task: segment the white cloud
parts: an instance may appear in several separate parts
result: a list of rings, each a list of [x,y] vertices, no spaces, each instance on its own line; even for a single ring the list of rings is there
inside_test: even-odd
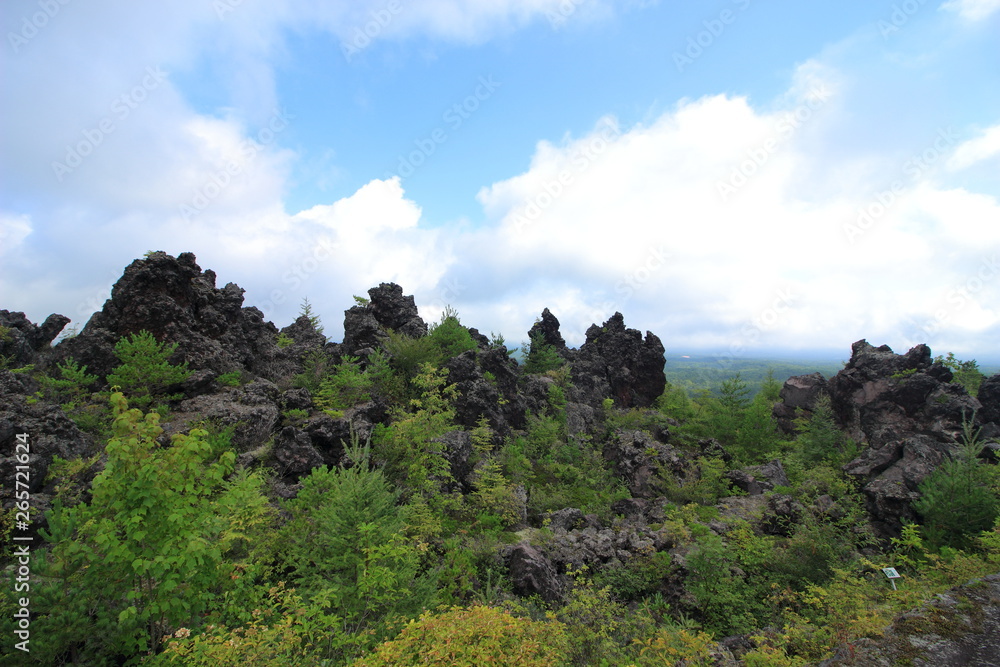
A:
[[[961,170],[983,161],[1000,155],[1000,125],[995,125],[984,131],[980,136],[964,142],[957,147],[947,163],[947,167],[952,170]]]
[[[941,5],[942,9],[956,12],[964,19],[971,21],[980,21],[990,16],[1000,8],[1000,0],[949,0]]]
[[[22,214],[11,214],[0,212],[0,256],[13,254],[33,230],[30,216]]]

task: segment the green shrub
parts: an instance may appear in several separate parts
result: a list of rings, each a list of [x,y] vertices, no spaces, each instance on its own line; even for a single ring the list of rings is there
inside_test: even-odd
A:
[[[296,342],[291,337],[284,333],[279,333],[276,340],[276,344],[278,348],[283,349],[291,346]]]
[[[456,391],[453,385],[446,386],[446,373],[426,364],[413,381],[420,397],[411,401],[412,413],[397,412],[395,421],[389,425],[376,425],[372,437],[372,445],[375,458],[384,465],[385,474],[393,483],[402,488],[407,499],[419,494],[436,509],[442,508],[442,490],[453,481],[449,464],[444,455],[444,445],[436,439],[454,428],[454,409],[452,405]]]
[[[224,386],[235,387],[240,385],[242,380],[242,371],[233,371],[219,375],[217,379],[220,384]]]
[[[524,361],[523,372],[539,374],[562,367],[566,362],[553,345],[546,343],[541,333],[536,333],[528,343],[523,343]]]
[[[187,435],[173,435],[171,447],[160,447],[155,439],[161,433],[156,412],[143,416],[139,410],[129,410],[124,396],[116,391],[111,398],[114,414],[114,435],[106,446],[106,468],[93,480],[91,501],[67,508],[56,503],[49,516],[49,532],[43,536],[54,545],[39,570],[41,584],[32,600],[39,617],[32,626],[47,641],[39,647],[39,660],[55,665],[62,656],[71,655],[77,660],[99,663],[157,650],[165,634],[182,625],[191,625],[207,612],[229,569],[222,557],[237,539],[233,521],[239,512],[264,511],[259,479],[245,475],[226,482],[225,477],[233,471],[235,453],[212,447],[205,431],[194,429]]]
[[[808,418],[800,417],[794,421],[799,433],[797,441],[801,455],[808,464],[828,463],[838,467],[845,464],[857,455],[857,446],[836,426],[829,396],[822,396],[817,400],[812,413]]]
[[[1000,501],[997,494],[997,474],[993,467],[983,465],[977,458],[982,446],[978,439],[978,431],[974,431],[974,419],[966,419],[963,424],[963,443],[959,448],[957,456],[945,462],[919,485],[921,496],[912,506],[923,518],[925,532],[929,542],[935,547],[948,547],[966,549],[972,545],[972,538],[981,532],[992,527],[1000,514]]]
[[[306,353],[303,358],[303,372],[295,375],[292,381],[293,386],[307,389],[313,396],[318,392],[323,381],[331,371],[332,361],[328,355],[321,349],[314,349]]]
[[[213,624],[201,632],[184,627],[178,628],[165,642],[165,651],[144,662],[152,667],[163,667],[167,665],[182,665],[186,667],[284,667],[288,665],[317,664],[320,659],[310,638],[322,631],[308,614],[311,610],[293,590],[280,585],[268,589],[266,600],[253,610],[251,619],[247,624],[233,628]]]
[[[461,324],[456,311],[450,307],[446,307],[440,322],[430,327],[428,338],[437,349],[436,365],[440,365],[452,358],[468,350],[476,349],[477,344],[466,327]]]
[[[174,400],[180,397],[176,394],[168,396],[165,392],[170,386],[179,384],[191,376],[186,362],[179,366],[171,364],[168,360],[177,348],[177,343],[167,344],[158,342],[150,332],[144,330],[122,339],[115,346],[114,353],[121,363],[106,379],[111,386],[118,386],[136,408],[145,408],[151,405],[154,400]]]
[[[357,357],[346,356],[334,368],[332,374],[323,379],[315,396],[315,404],[321,409],[328,411],[345,409],[370,400],[373,383],[366,373],[362,371]]]
[[[343,658],[354,656],[397,631],[397,621],[404,616],[417,613],[429,600],[433,591],[433,580],[426,575],[418,575],[419,554],[415,545],[403,537],[404,518],[396,502],[397,496],[381,472],[369,469],[363,457],[348,469],[316,468],[302,482],[302,491],[285,505],[292,518],[281,530],[279,558],[290,570],[301,592],[331,629],[322,649],[326,658]]]
[[[963,386],[971,396],[978,396],[979,388],[986,376],[980,370],[976,360],[961,361],[955,357],[954,353],[949,352],[946,357],[939,356],[934,359],[935,362],[941,363],[953,371],[953,381]]]

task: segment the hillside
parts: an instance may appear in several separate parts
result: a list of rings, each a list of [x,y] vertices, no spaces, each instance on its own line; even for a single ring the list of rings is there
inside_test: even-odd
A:
[[[182,665],[792,665],[841,664],[857,655],[878,665],[880,653],[921,665],[950,655],[988,655],[998,627],[995,573],[1000,573],[1000,375],[982,377],[971,362],[937,357],[923,344],[903,353],[854,341],[847,362],[831,367],[773,365],[774,379],[757,359],[722,368],[712,358],[669,359],[657,334],[628,328],[621,313],[590,327],[580,348],[567,347],[552,311],[539,314],[520,364],[500,338],[484,336],[450,309],[429,325],[401,286],[384,282],[344,311],[344,340],[331,343],[308,304],[292,325],[279,329],[243,300],[243,289],[198,266],[194,255],[155,252],[128,265],[103,308],[74,336],[51,345],[70,320],[54,314],[38,326],[20,314],[0,309],[0,474],[6,591],[1,603],[3,664]],[[949,588],[963,615],[946,615],[930,600]]]

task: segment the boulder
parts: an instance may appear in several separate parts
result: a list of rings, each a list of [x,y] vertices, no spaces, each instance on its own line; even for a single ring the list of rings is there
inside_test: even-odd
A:
[[[509,575],[514,592],[522,596],[538,595],[544,600],[550,603],[560,601],[564,593],[565,587],[554,566],[539,550],[525,541],[510,548],[506,559],[508,565]]]
[[[557,318],[552,314],[548,308],[545,308],[540,317],[528,331],[529,340],[533,340],[536,336],[540,336],[542,341],[546,344],[553,346],[559,353],[564,355],[568,350],[565,342],[559,330],[560,324]]]
[[[784,384],[779,395],[779,400],[773,408],[773,414],[783,432],[790,434],[795,432],[794,421],[802,412],[809,414],[814,408],[817,400],[824,395],[828,395],[827,379],[819,372],[811,374],[791,377]]]
[[[373,350],[380,348],[388,338],[388,330],[414,338],[425,336],[428,330],[426,324],[420,317],[412,295],[404,296],[402,287],[394,283],[383,283],[368,290],[369,299],[366,305],[357,305],[345,311],[344,332],[342,347],[344,354],[362,356]]]
[[[605,398],[613,398],[618,408],[649,407],[662,394],[666,385],[664,348],[658,337],[647,331],[644,339],[640,331],[625,328],[622,314],[617,312],[601,326],[593,325],[586,331],[586,341],[574,356],[571,369],[571,379],[574,386],[569,399],[599,408]]]
[[[0,359],[5,359],[7,366],[17,368],[36,363],[38,353],[46,349],[70,321],[68,317],[57,314],[50,314],[40,326],[30,322],[23,312],[13,312],[6,310],[0,310]]]
[[[613,464],[615,474],[624,480],[632,496],[638,498],[651,498],[664,495],[666,488],[665,480],[660,475],[684,475],[685,463],[675,449],[671,446],[657,441],[644,431],[623,429],[617,429],[604,445],[603,456]]]

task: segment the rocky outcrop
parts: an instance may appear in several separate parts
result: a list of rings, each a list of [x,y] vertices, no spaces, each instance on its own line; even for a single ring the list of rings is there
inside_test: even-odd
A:
[[[524,429],[526,405],[518,389],[518,370],[516,362],[507,355],[504,350],[498,348],[486,349],[479,348],[466,351],[445,363],[448,383],[455,385],[458,395],[455,405],[456,415],[456,424],[469,429],[475,428],[484,416],[495,434],[495,444],[499,445],[512,429]]]
[[[922,607],[900,615],[877,639],[864,638],[854,642],[853,646],[841,648],[834,657],[820,664],[824,667],[850,665],[858,667],[894,667],[898,665],[912,665],[916,667],[964,666],[973,667],[996,667],[1000,662],[1000,576],[995,574],[952,589]]]
[[[37,354],[48,347],[70,321],[68,317],[57,314],[50,314],[40,327],[30,322],[23,312],[12,312],[0,309],[0,360],[5,360],[8,366],[14,368],[23,367],[35,362]]]
[[[618,429],[608,440],[604,447],[603,454],[606,460],[612,463],[615,473],[622,478],[634,498],[650,498],[665,495],[665,479],[674,476],[683,476],[685,471],[685,462],[672,446],[657,441],[644,431]]]
[[[613,398],[618,408],[648,407],[661,395],[666,385],[664,348],[658,337],[647,331],[644,339],[638,330],[625,328],[622,313],[616,313],[601,326],[593,325],[586,331],[586,341],[576,353],[572,361],[571,378],[574,388],[570,399],[599,408],[605,398]]]
[[[557,318],[552,314],[548,308],[545,308],[540,317],[528,331],[529,340],[534,340],[536,336],[540,337],[543,343],[554,347],[561,355],[566,356],[569,351],[559,329],[560,324]]]
[[[779,400],[773,408],[773,414],[781,430],[788,434],[795,433],[794,420],[801,415],[810,413],[814,408],[817,400],[824,395],[828,395],[827,379],[820,373],[813,373],[807,375],[791,377],[784,384],[779,395]]]
[[[187,362],[192,369],[209,369],[218,374],[241,370],[274,380],[290,371],[293,363],[281,357],[276,343],[278,331],[256,307],[243,307],[243,290],[232,282],[221,288],[215,287],[216,275],[212,270],[201,271],[192,253],[182,253],[176,258],[162,252],[153,252],[129,265],[113,288],[111,297],[100,311],[94,314],[79,335],[60,344],[54,349],[53,362],[71,357],[103,378],[119,364],[112,350],[120,338],[144,330],[151,332],[158,341],[178,344],[172,363]]]
[[[979,415],[981,422],[992,423],[1000,425],[1000,374],[996,374],[984,380],[981,385],[978,392],[978,399],[981,404]]]
[[[365,356],[381,346],[388,338],[388,330],[417,339],[427,334],[427,325],[420,317],[412,295],[404,296],[402,287],[394,283],[384,283],[368,290],[369,298],[368,303],[355,306],[345,311],[343,349],[345,354],[360,356]]]
[[[39,512],[32,516],[31,530],[35,533],[46,526],[44,511],[49,507],[54,489],[45,486],[46,476],[55,456],[68,460],[95,455],[99,450],[92,437],[82,432],[77,426],[58,406],[30,400],[37,387],[31,380],[21,374],[0,369],[0,502],[5,510],[13,506],[17,482],[27,483],[32,507]],[[18,477],[18,465],[26,465],[27,469]],[[27,463],[20,457],[27,453]],[[27,436],[19,441],[18,435]]]
[[[508,567],[509,576],[514,592],[523,596],[539,595],[542,599],[548,602],[555,602],[561,599],[565,590],[565,584],[553,565],[538,549],[525,541],[512,547],[506,552],[505,557]]]
[[[897,536],[903,522],[917,520],[910,504],[919,497],[918,485],[954,451],[961,434],[962,422],[978,411],[978,422],[984,422],[980,402],[967,394],[962,386],[952,382],[952,373],[947,367],[933,361],[930,348],[919,344],[903,355],[895,354],[888,346],[874,347],[863,340],[853,343],[851,360],[827,382],[818,374],[791,378],[785,384],[774,413],[788,430],[798,410],[809,411],[820,396],[828,394],[837,423],[852,438],[865,446],[860,455],[844,467],[845,472],[862,484],[874,528],[884,538]]]

